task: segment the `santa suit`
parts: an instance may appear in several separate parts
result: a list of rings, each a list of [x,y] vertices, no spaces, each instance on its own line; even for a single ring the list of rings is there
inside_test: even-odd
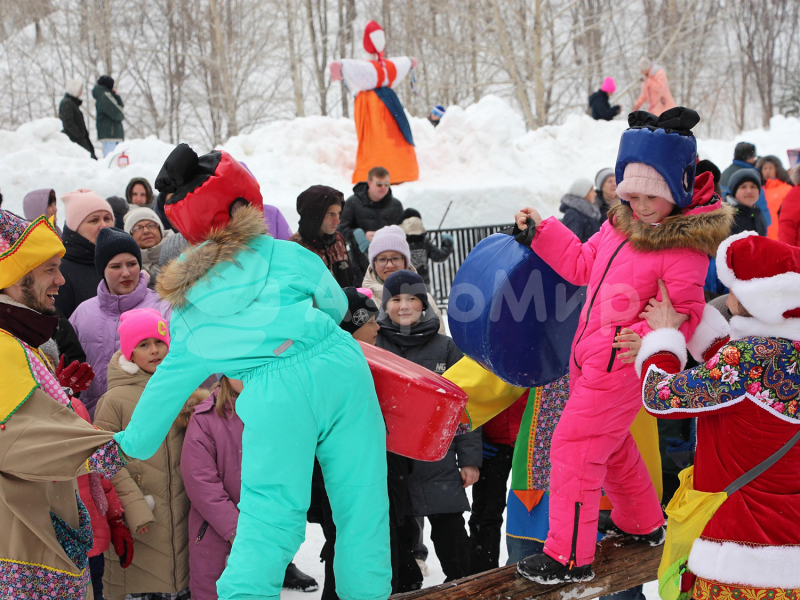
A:
[[[742,293],[744,307],[755,313],[773,312],[781,323],[769,323],[759,318],[732,317],[729,338],[726,320],[713,308],[707,307],[702,321],[690,343],[690,351],[702,363],[694,369],[680,372],[687,358],[684,337],[674,329],[658,329],[645,337],[636,362],[643,374],[642,392],[645,409],[661,418],[697,417],[697,445],[694,469],[694,489],[705,492],[719,492],[780,449],[800,428],[800,318],[781,318],[781,301],[793,295],[795,304],[800,296],[800,273],[792,273],[794,292],[786,295],[767,278],[761,280],[760,304],[738,286],[740,279],[726,280],[735,293]],[[697,578],[692,592],[695,599],[726,598],[786,598],[800,588],[800,545],[800,443],[795,446],[773,466],[725,499],[692,547],[687,567]],[[724,259],[730,244],[742,235],[729,238],[717,254]],[[766,310],[753,309],[761,304]]]

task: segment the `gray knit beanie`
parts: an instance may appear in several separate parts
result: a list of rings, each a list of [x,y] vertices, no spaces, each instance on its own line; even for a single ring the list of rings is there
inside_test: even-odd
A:
[[[159,266],[163,267],[171,261],[179,256],[190,245],[183,236],[181,233],[175,233],[174,235],[168,236],[163,241],[159,258]]]
[[[593,185],[591,181],[585,178],[581,178],[574,181],[571,186],[567,193],[570,195],[575,196],[581,198],[585,198],[588,193],[593,189]]]

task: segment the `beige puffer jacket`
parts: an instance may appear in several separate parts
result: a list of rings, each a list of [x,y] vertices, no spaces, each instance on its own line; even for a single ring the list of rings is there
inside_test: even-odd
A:
[[[154,456],[144,461],[134,461],[118,472],[112,480],[124,508],[124,516],[134,538],[134,556],[132,564],[126,569],[122,569],[112,549],[106,552],[104,583],[107,599],[124,600],[126,594],[151,592],[175,593],[183,590],[189,586],[188,537],[188,519],[190,503],[184,487],[180,469],[180,458],[189,409],[207,397],[208,393],[198,389],[187,402],[187,406],[173,425],[166,439]],[[108,367],[108,391],[98,401],[94,419],[95,426],[107,431],[118,432],[127,426],[138,401],[151,375],[126,362],[124,366],[136,373],[127,372],[120,365],[121,352],[117,351],[113,356]],[[135,532],[146,525],[149,531],[141,535]]]
[[[377,306],[381,309],[384,282],[380,280],[377,274],[371,265],[367,270],[362,283],[362,287],[369,289],[373,292],[373,299]],[[432,307],[435,313],[439,317],[440,323],[438,333],[447,335],[444,319],[432,295],[428,291],[428,302],[430,307]],[[417,272],[413,265],[409,265],[407,269],[415,273]]]

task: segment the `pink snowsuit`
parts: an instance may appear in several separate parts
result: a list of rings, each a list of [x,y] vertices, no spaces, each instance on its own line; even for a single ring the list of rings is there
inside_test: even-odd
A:
[[[543,551],[563,564],[573,561],[578,566],[590,564],[594,557],[602,486],[613,505],[612,519],[617,526],[628,533],[649,534],[664,523],[663,514],[649,475],[630,432],[630,426],[642,405],[640,385],[633,364],[622,364],[611,344],[621,328],[630,328],[642,337],[651,330],[639,316],[648,301],[658,295],[658,279],[664,280],[676,310],[690,316],[680,329],[688,341],[702,317],[704,305],[703,285],[709,262],[708,256],[699,250],[689,248],[643,251],[634,248],[628,237],[606,220],[599,232],[582,245],[574,234],[553,216],[541,223],[531,248],[565,279],[576,285],[588,285],[586,299],[572,347],[570,362],[570,396],[551,441],[551,462],[549,532]]]
[[[648,112],[658,116],[667,110],[677,106],[670,90],[666,74],[662,67],[654,65],[647,77],[643,79],[641,93],[632,108],[632,111],[639,110],[646,101],[648,105]]]

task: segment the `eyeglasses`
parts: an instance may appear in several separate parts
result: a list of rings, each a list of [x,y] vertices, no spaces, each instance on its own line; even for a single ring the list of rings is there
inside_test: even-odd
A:
[[[132,233],[137,233],[143,230],[148,230],[153,231],[159,229],[158,225],[154,223],[150,223],[148,224],[137,225],[132,228]]]
[[[376,182],[373,184],[378,187],[390,187],[391,185],[390,183]]]
[[[394,266],[403,266],[405,262],[405,258],[402,256],[398,257],[386,258],[377,258],[375,261],[376,265],[383,267],[390,263]]]

